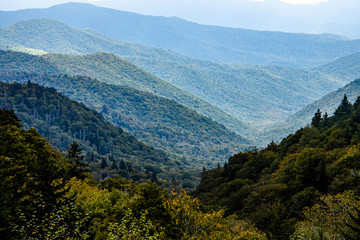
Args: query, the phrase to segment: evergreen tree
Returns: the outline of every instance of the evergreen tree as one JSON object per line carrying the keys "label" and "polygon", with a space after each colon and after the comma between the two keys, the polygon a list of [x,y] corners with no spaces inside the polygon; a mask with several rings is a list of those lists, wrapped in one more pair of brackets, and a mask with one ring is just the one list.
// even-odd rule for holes
{"label": "evergreen tree", "polygon": [[322,120],[322,114],[320,110],[319,108],[312,119],[311,125],[312,127],[316,127],[316,128],[320,127],[320,124]]}
{"label": "evergreen tree", "polygon": [[321,124],[323,128],[325,128],[329,126],[329,117],[327,112],[325,112],[325,113],[322,120]]}
{"label": "evergreen tree", "polygon": [[78,144],[75,140],[73,142],[68,150],[67,157],[68,161],[71,165],[70,164],[70,168],[68,171],[68,176],[69,178],[76,177],[80,179],[84,179],[86,175],[85,173],[89,171],[89,170],[85,168],[89,165],[88,164],[84,162],[83,163],[84,156],[80,155],[82,154],[82,149],[80,149]]}
{"label": "evergreen tree", "polygon": [[127,168],[126,164],[123,159],[121,159],[119,168],[121,169],[119,170],[126,170]]}
{"label": "evergreen tree", "polygon": [[118,170],[118,167],[115,161],[113,161],[111,167],[111,169]]}
{"label": "evergreen tree", "polygon": [[336,117],[340,117],[340,118],[348,114],[352,111],[352,105],[349,101],[345,93],[344,96],[344,97],[341,103],[337,109],[335,110],[334,115]]}
{"label": "evergreen tree", "polygon": [[101,158],[101,166],[100,164],[101,169],[103,169],[109,166],[108,165],[106,158],[105,160],[105,158]]}

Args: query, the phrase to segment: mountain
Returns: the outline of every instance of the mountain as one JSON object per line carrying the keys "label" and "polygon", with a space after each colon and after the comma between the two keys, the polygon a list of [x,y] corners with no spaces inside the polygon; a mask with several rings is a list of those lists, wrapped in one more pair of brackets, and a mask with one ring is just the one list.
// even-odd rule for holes
{"label": "mountain", "polygon": [[152,93],[159,96],[174,100],[179,103],[184,105],[189,108],[195,110],[202,115],[207,116],[224,125],[231,130],[245,136],[249,136],[253,130],[246,124],[226,113],[214,106],[163,80],[147,72],[131,63],[112,54],[104,53],[96,53],[89,55],[73,56],[61,54],[53,54],[43,55],[43,58],[47,59],[49,64],[56,65],[60,72],[72,75],[85,75],[112,84],[129,86],[140,90]]}
{"label": "mountain", "polygon": [[188,109],[172,100],[154,96],[152,94],[124,86],[110,85],[84,76],[71,77],[67,75],[60,76],[56,75],[42,75],[34,73],[26,73],[6,72],[0,75],[0,80],[8,82],[27,82],[28,80],[49,87],[53,87],[70,98],[81,102],[103,114],[106,119],[119,126],[140,140],[151,146],[164,151],[174,158],[180,161],[198,169],[204,165],[209,167],[213,166],[218,162],[222,162],[236,151],[241,149],[243,145],[249,143],[244,138],[230,131],[223,126],[208,118],[201,116],[194,111]]}
{"label": "mountain", "polygon": [[[306,106],[283,122],[267,128],[264,134],[266,139],[271,139],[278,141],[288,134],[301,127],[303,127],[310,123],[313,116],[317,109],[321,110],[324,115],[325,111],[329,114],[333,112],[345,93],[348,96],[350,101],[354,102],[359,94],[360,96],[360,89],[358,88],[359,80],[350,81],[354,79],[359,79],[360,75],[360,53],[355,53],[338,59],[335,61],[325,65],[312,69],[312,71],[321,72],[333,77],[334,79],[338,79],[340,83],[344,85],[344,86],[323,96],[323,97]],[[258,138],[257,142],[260,142]]]}
{"label": "mountain", "polygon": [[[179,0],[174,0],[167,2],[159,0],[154,0],[150,2],[146,0],[140,0],[136,1],[125,1],[121,2],[109,1],[106,2],[102,1],[92,3],[98,6],[113,8],[140,13],[145,15],[162,16],[177,16],[195,22],[208,25],[224,26],[236,28],[242,28],[273,31],[308,33],[330,33],[359,38],[359,28],[353,25],[360,22],[357,10],[360,6],[359,1],[355,0],[331,0],[317,1],[317,3],[305,4],[298,4],[301,2],[272,0],[260,1],[245,0],[237,1],[225,0],[221,2],[212,1],[205,4],[203,0],[197,0],[186,2]],[[348,31],[338,27],[339,26],[348,26]]]}
{"label": "mountain", "polygon": [[[26,44],[27,48],[36,49],[46,49],[47,52],[59,52],[71,54],[92,53],[99,51],[115,53],[125,58],[132,56],[136,58],[141,58],[143,62],[149,62],[149,59],[154,58],[164,59],[168,64],[164,67],[171,69],[170,65],[182,56],[173,53],[139,45],[121,42],[100,35],[92,31],[85,31],[74,29],[56,21],[50,20],[34,20],[29,22],[22,22],[12,31],[5,30],[4,34],[0,34],[0,44],[3,38],[13,39],[16,47],[20,45],[20,50]],[[81,67],[72,65],[64,68],[70,74],[82,74],[87,73],[94,77],[104,80],[113,79],[109,82],[114,82],[116,77],[118,83],[125,84],[143,90],[153,92],[158,95],[173,99],[225,125],[235,132],[248,134],[247,130],[249,127],[234,118],[205,102],[198,99],[168,83],[148,74],[131,64],[113,56],[107,56],[108,60],[104,57],[102,66],[95,62],[91,67],[84,63]],[[122,76],[124,67],[137,73],[137,77],[136,82],[128,76]],[[38,39],[30,43],[25,39],[33,33],[38,32],[33,37]],[[112,64],[118,65],[112,68],[105,64],[112,58]],[[82,57],[83,61],[91,62],[91,56],[86,57]],[[74,58],[68,57],[68,61],[76,62],[78,58]],[[95,64],[97,67],[97,71],[90,70]],[[111,73],[116,73],[116,75],[106,74],[111,69]],[[142,80],[140,77],[145,77],[147,81]],[[115,70],[119,66],[122,71]],[[92,57],[93,59],[101,54],[98,54]],[[58,56],[59,62],[62,57]],[[44,34],[41,37],[40,31]],[[56,57],[49,57],[50,60]]]}
{"label": "mountain", "polygon": [[[142,68],[183,89],[191,94],[216,106],[230,115],[242,121],[261,126],[284,120],[289,116],[329,92],[337,89],[343,85],[338,80],[320,73],[315,76],[317,80],[311,88],[307,88],[306,84],[314,77],[306,73],[301,78],[297,78],[296,82],[292,80],[291,75],[287,73],[285,78],[260,68],[248,67],[230,67],[226,65],[197,60],[168,51],[118,41],[101,35],[92,31],[75,29],[54,20],[32,20],[25,22],[19,22],[9,27],[0,29],[1,38],[8,42],[12,42],[13,46],[23,45],[28,48],[39,49],[48,52],[60,52],[72,54],[79,53],[90,53],[98,51],[109,52],[116,54],[134,63]],[[224,121],[207,113],[203,113],[224,124],[232,130],[236,130]]]}
{"label": "mountain", "polygon": [[[269,143],[265,149],[239,153],[230,158],[228,162],[222,167],[203,172],[201,182],[194,193],[207,209],[214,209],[225,208],[227,216],[235,214],[238,218],[246,217],[269,236],[273,239],[291,239],[295,237],[311,239],[318,234],[334,234],[338,231],[335,238],[342,239],[338,237],[343,230],[338,229],[340,225],[334,223],[335,214],[326,207],[314,207],[310,215],[309,209],[316,204],[325,204],[322,200],[326,196],[328,200],[327,206],[338,210],[351,198],[343,195],[341,201],[339,195],[345,192],[350,193],[355,197],[359,189],[359,180],[358,171],[360,151],[360,95],[352,105],[346,97],[342,96],[332,117],[324,117],[317,114],[311,125],[300,129],[282,140],[279,144]],[[320,217],[323,212],[329,213],[328,218]],[[305,226],[298,223],[304,220],[304,216],[307,221]],[[321,228],[325,225],[331,226],[331,230]],[[337,220],[343,224],[344,219]],[[352,83],[358,85],[360,81]],[[356,203],[360,203],[357,197]]]}
{"label": "mountain", "polygon": [[[179,174],[181,171],[178,165],[165,154],[149,147],[123,131],[122,127],[116,127],[105,120],[103,116],[99,113],[89,109],[84,104],[71,100],[67,97],[59,93],[53,88],[46,88],[42,86],[28,82],[24,84],[15,83],[9,84],[2,82],[5,80],[11,81],[15,79],[11,74],[1,73],[1,77],[0,87],[2,94],[0,97],[0,108],[11,109],[15,109],[17,114],[22,120],[22,124],[25,129],[33,127],[41,134],[45,137],[59,150],[64,153],[69,148],[73,140],[77,141],[83,150],[83,155],[88,163],[96,179],[101,179],[115,173],[123,175],[122,171],[126,169],[117,170],[123,160],[127,166],[132,166],[132,172],[126,172],[128,177],[132,177],[137,180],[150,178],[152,173],[159,174],[159,181],[170,180],[174,176],[170,176],[168,172],[170,169]],[[26,81],[33,80],[34,75],[23,73],[16,76]],[[146,169],[151,170],[149,175],[145,174]]]}
{"label": "mountain", "polygon": [[266,64],[299,67],[312,67],[326,63],[345,55],[360,51],[359,40],[347,40],[341,37],[333,35],[295,34],[279,32],[270,32],[202,25],[190,22],[177,18],[173,18],[146,16],[138,14],[111,9],[97,7],[93,5],[80,3],[68,3],[44,9],[30,9],[11,12],[0,12],[2,22],[0,26],[5,27],[20,20],[27,20],[37,18],[53,18],[79,28],[91,28],[103,34],[119,40],[142,44],[163,49],[169,49],[199,59],[222,63],[253,64]]}
{"label": "mountain", "polygon": [[284,136],[294,131],[299,128],[310,124],[315,112],[316,112],[319,108],[323,115],[327,112],[330,116],[334,112],[338,104],[344,96],[346,94],[350,102],[354,102],[360,94],[360,79],[357,79],[348,84],[341,88],[336,91],[329,93],[320,99],[308,105],[299,111],[284,122],[269,128],[265,134],[271,137],[266,137],[278,141]]}
{"label": "mountain", "polygon": [[319,67],[312,69],[314,70],[323,72],[344,80],[347,81],[351,81],[355,79],[360,78],[360,53],[355,53],[338,59],[337,60]]}

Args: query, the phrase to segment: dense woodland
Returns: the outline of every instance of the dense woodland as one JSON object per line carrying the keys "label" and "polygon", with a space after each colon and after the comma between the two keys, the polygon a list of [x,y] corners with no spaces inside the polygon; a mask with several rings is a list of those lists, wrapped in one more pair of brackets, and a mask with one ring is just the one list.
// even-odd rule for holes
{"label": "dense woodland", "polygon": [[201,182],[194,193],[208,209],[226,209],[225,214],[249,219],[271,239],[359,239],[359,208],[360,200],[359,196],[360,122],[360,96],[352,105],[348,100],[346,94],[332,117],[318,110],[313,117],[311,125],[299,130],[282,140],[280,144],[271,143],[264,149],[260,151],[251,151],[234,155],[221,167],[203,172]]}
{"label": "dense woodland", "polygon": [[[50,144],[33,128],[26,130],[13,110],[0,110],[0,137],[1,179],[0,230],[5,239],[201,239],[358,239],[360,223],[359,173],[360,139],[360,96],[352,105],[345,96],[332,117],[318,110],[313,117],[311,125],[288,136],[278,145],[272,142],[264,149],[260,151],[256,150],[234,155],[224,165],[211,170],[204,169],[201,182],[192,195],[198,198],[191,197],[183,190],[176,191],[160,187],[154,182],[149,181],[141,183],[115,175],[102,181],[94,180],[89,171],[90,163],[85,162],[83,152],[77,142],[72,142],[64,156],[51,148]],[[39,87],[29,82],[28,84],[2,84],[9,93],[16,90],[18,94],[26,92],[34,98],[39,95],[52,99],[43,92],[49,91],[55,93],[54,89]],[[24,97],[24,103],[19,103],[18,107],[30,101]],[[42,118],[42,113],[35,113],[35,117]],[[7,104],[8,109],[14,107]]]}
{"label": "dense woodland", "polygon": [[[149,73],[129,62],[113,54],[105,53],[98,53],[83,55],[49,54],[38,56],[12,51],[4,51],[0,50],[0,71],[23,71],[35,73],[60,74],[77,75],[84,75],[110,84],[123,85],[131,87],[140,90],[149,92],[159,96],[174,100],[179,103],[184,105],[189,108],[196,111],[200,114],[211,118],[220,123],[225,125],[229,129],[236,132],[247,135],[253,131],[249,126],[222,111],[214,106],[163,80]],[[166,61],[170,61],[169,57]]]}
{"label": "dense woodland", "polygon": [[33,127],[55,147],[61,152],[65,152],[70,146],[73,140],[77,141],[83,150],[82,156],[92,170],[92,174],[94,178],[100,180],[115,174],[135,180],[143,180],[150,179],[162,185],[167,186],[178,187],[183,180],[185,187],[193,187],[196,181],[196,173],[194,172],[185,174],[184,164],[171,159],[165,153],[157,151],[137,140],[123,131],[122,127],[117,127],[106,121],[101,114],[89,109],[82,104],[72,100],[60,94],[53,88],[46,88],[36,84],[29,82],[25,84],[8,84],[0,82],[1,95],[0,98],[0,104],[1,108],[14,109],[21,118],[23,127],[26,129]]}
{"label": "dense woodland", "polygon": [[0,181],[1,196],[0,201],[0,233],[3,239],[154,239],[232,239],[240,237],[242,239],[266,239],[265,234],[260,232],[252,225],[245,221],[237,220],[233,217],[223,218],[224,212],[220,211],[205,212],[201,210],[199,201],[187,195],[185,191],[177,192],[164,189],[149,181],[145,183],[140,183],[122,178],[117,175],[99,182],[91,178],[81,157],[81,150],[76,142],[72,143],[65,157],[51,148],[50,144],[43,139],[34,128],[27,130],[21,128],[20,120],[13,111],[2,109],[0,113]]}

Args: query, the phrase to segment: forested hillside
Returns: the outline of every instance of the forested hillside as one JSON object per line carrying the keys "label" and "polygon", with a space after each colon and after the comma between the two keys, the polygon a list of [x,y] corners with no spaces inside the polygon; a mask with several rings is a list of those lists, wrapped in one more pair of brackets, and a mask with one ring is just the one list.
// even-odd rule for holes
{"label": "forested hillside", "polygon": [[[21,117],[23,126],[26,130],[32,127],[37,129],[40,134],[48,139],[59,151],[64,152],[68,149],[74,140],[78,142],[80,146],[84,151],[82,156],[92,170],[93,176],[97,179],[102,179],[115,174],[138,180],[151,179],[159,175],[159,182],[170,182],[172,178],[180,178],[184,173],[184,165],[175,162],[164,153],[147,146],[133,137],[123,131],[121,127],[116,127],[105,120],[101,114],[87,108],[84,104],[73,101],[66,97],[56,92],[55,88],[46,88],[30,82],[23,84],[16,83],[12,84],[8,84],[0,81],[0,108],[15,109],[17,114]],[[28,77],[24,74],[18,74],[18,78],[29,81],[35,78]],[[15,79],[2,73],[1,81],[5,79]],[[193,173],[194,178],[188,180],[194,181],[196,174]]]}
{"label": "forested hillside", "polygon": [[[323,114],[327,113],[330,117],[335,110],[345,93],[350,101],[354,102],[360,94],[360,80],[358,79],[353,81],[341,88],[336,91],[330,92],[320,99],[308,105],[289,118],[285,121],[281,123],[275,125],[268,128],[264,135],[268,135],[264,139],[272,139],[275,141],[279,141],[285,136],[299,128],[311,123],[311,120],[313,116],[313,113],[320,109],[322,110]],[[257,142],[261,142],[259,138]]]}
{"label": "forested hillside", "polygon": [[[329,92],[337,89],[343,85],[339,80],[322,73],[317,73],[313,75],[309,73],[300,74],[294,79],[287,73],[275,74],[261,68],[247,67],[236,68],[204,61],[197,60],[172,52],[118,41],[89,30],[79,30],[54,20],[44,19],[16,23],[0,30],[2,38],[14,45],[22,45],[28,48],[40,49],[49,52],[58,52],[71,54],[90,53],[100,51],[114,53],[128,60],[149,72],[158,76],[197,97],[219,108],[239,120],[260,126],[282,121],[302,108]],[[206,116],[212,117],[217,114],[210,115],[205,112]],[[228,126],[224,120],[220,122]],[[285,69],[288,73],[292,69]],[[310,87],[306,87],[308,83],[311,83]],[[288,94],[283,94],[284,90]],[[222,120],[214,118],[218,121]]]}
{"label": "forested hillside", "polygon": [[[21,128],[20,119],[11,111],[0,109],[0,115],[0,224],[0,231],[1,239],[93,239],[97,240],[134,239],[219,239],[230,240],[236,238],[247,240],[265,240],[265,234],[259,231],[246,221],[223,217],[223,211],[205,212],[201,210],[198,200],[191,198],[183,191],[179,193],[162,188],[151,182],[141,183],[121,178],[117,175],[99,182],[92,179],[83,168],[82,151],[73,143],[65,158],[55,151],[51,147],[34,128],[27,130]],[[37,99],[36,95],[41,95],[40,101],[47,97],[54,96],[55,90],[41,87],[29,83],[25,85],[15,84],[11,85],[1,84],[10,88],[16,88],[18,96],[29,90],[28,94],[33,100]],[[71,103],[74,107],[81,104]],[[25,104],[20,106],[24,107],[28,101],[24,100]]]}
{"label": "forested hillside", "polygon": [[0,71],[23,71],[37,73],[84,75],[109,83],[120,85],[126,85],[141,90],[153,93],[153,94],[171,99],[192,109],[203,115],[211,118],[220,123],[225,125],[229,129],[247,137],[256,131],[234,117],[233,117],[210,104],[169,83],[146,72],[133,64],[114,55],[106,53],[98,53],[87,55],[74,56],[61,54],[49,54],[41,56],[35,56],[17,52],[0,50]]}
{"label": "forested hillside", "polygon": [[263,150],[235,154],[223,167],[203,172],[201,182],[194,194],[210,209],[226,208],[226,215],[234,214],[241,218],[246,217],[260,229],[266,232],[270,239],[321,239],[321,235],[324,239],[357,239],[359,226],[359,212],[360,200],[358,196],[360,183],[359,173],[360,139],[360,97],[357,98],[354,104],[349,103],[346,94],[332,117],[319,111],[315,113],[310,126],[302,128],[284,139],[278,145],[272,142]]}
{"label": "forested hillside", "polygon": [[140,91],[124,86],[111,85],[83,76],[72,77],[65,75],[61,76],[55,75],[43,75],[32,73],[4,72],[0,76],[1,81],[11,82],[15,81],[25,83],[30,80],[31,81],[49,87],[53,87],[70,98],[81,102],[103,114],[107,119],[115,124],[120,126],[137,138],[143,141],[149,145],[165,151],[182,162],[194,167],[199,168],[203,166],[215,166],[217,162],[222,162],[235,152],[240,150],[242,145],[248,143],[244,138],[228,130],[223,126],[208,118],[199,115],[194,111],[188,109],[174,101],[163,98],[157,97],[149,93]]}
{"label": "forested hillside", "polygon": [[309,34],[298,34],[278,32],[270,32],[202,25],[190,22],[177,18],[172,18],[148,16],[111,9],[103,8],[81,3],[68,3],[45,9],[30,9],[11,12],[0,12],[1,27],[6,27],[17,21],[44,18],[53,18],[79,28],[91,28],[103,34],[119,40],[142,44],[153,47],[172,50],[196,58],[221,63],[256,64],[262,64],[298,67],[314,67],[331,61],[342,56],[360,51],[359,40],[350,41],[336,35],[326,34],[321,35]]}
{"label": "forested hillside", "polygon": [[360,53],[355,53],[350,55],[340,58],[335,61],[316,68],[314,70],[320,71],[329,74],[333,75],[335,77],[341,78],[347,81],[350,81],[355,79],[360,78]]}

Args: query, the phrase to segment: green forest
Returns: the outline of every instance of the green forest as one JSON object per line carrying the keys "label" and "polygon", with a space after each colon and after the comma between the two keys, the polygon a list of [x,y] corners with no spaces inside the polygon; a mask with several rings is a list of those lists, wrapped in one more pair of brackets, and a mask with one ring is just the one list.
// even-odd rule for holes
{"label": "green forest", "polygon": [[[190,163],[180,162],[162,152],[149,147],[123,131],[122,127],[116,127],[104,119],[103,115],[93,110],[88,109],[84,104],[74,101],[59,93],[53,88],[46,88],[28,81],[24,84],[15,83],[9,84],[0,82],[0,107],[8,109],[15,109],[22,122],[24,129],[34,128],[61,152],[66,152],[73,140],[77,141],[83,150],[82,156],[92,170],[92,176],[99,181],[115,174],[135,180],[142,180],[151,179],[163,186],[180,187],[180,182],[184,188],[193,188],[199,178],[196,169],[187,170],[186,166]],[[19,73],[17,77],[25,77],[27,73]]]}
{"label": "green forest", "polygon": [[[277,144],[271,141],[265,149],[237,153],[222,165],[210,170],[203,168],[200,184],[194,189],[192,184],[186,191],[164,172],[177,165],[171,158],[150,148],[124,133],[120,127],[115,127],[105,121],[102,115],[56,92],[55,88],[46,88],[28,81],[24,84],[15,83],[11,84],[1,83],[2,107],[0,114],[0,155],[1,163],[0,234],[6,239],[250,239],[288,240],[306,239],[358,239],[360,226],[359,170],[360,148],[360,96],[352,105],[345,94],[332,116],[319,110],[315,113],[310,125],[295,132]],[[89,119],[92,124],[96,124],[99,132],[90,130]],[[38,132],[48,131],[45,140]],[[184,170],[180,164],[176,169],[180,172]],[[140,167],[145,161],[149,167]]]}
{"label": "green forest", "polygon": [[280,144],[270,143],[261,151],[257,150],[239,153],[233,156],[221,167],[203,172],[201,181],[194,194],[207,209],[225,209],[225,215],[234,215],[239,218],[246,218],[266,234],[269,239],[359,239],[360,229],[359,167],[360,151],[360,96],[352,105],[345,94],[343,99],[331,117],[325,112],[317,111],[312,119],[311,126],[304,127],[282,140]]}
{"label": "green forest", "polygon": [[191,197],[183,190],[178,192],[160,187],[150,181],[140,183],[130,179],[120,178],[118,174],[101,181],[94,180],[88,172],[86,164],[82,158],[82,151],[76,142],[72,143],[65,156],[52,149],[49,143],[33,128],[26,130],[21,127],[20,120],[13,111],[2,109],[0,113],[0,178],[0,188],[1,192],[0,201],[0,234],[3,239],[151,239],[230,239],[238,238],[245,239],[266,239],[265,235],[248,222],[231,217],[224,217],[224,211],[204,211],[197,199]]}

